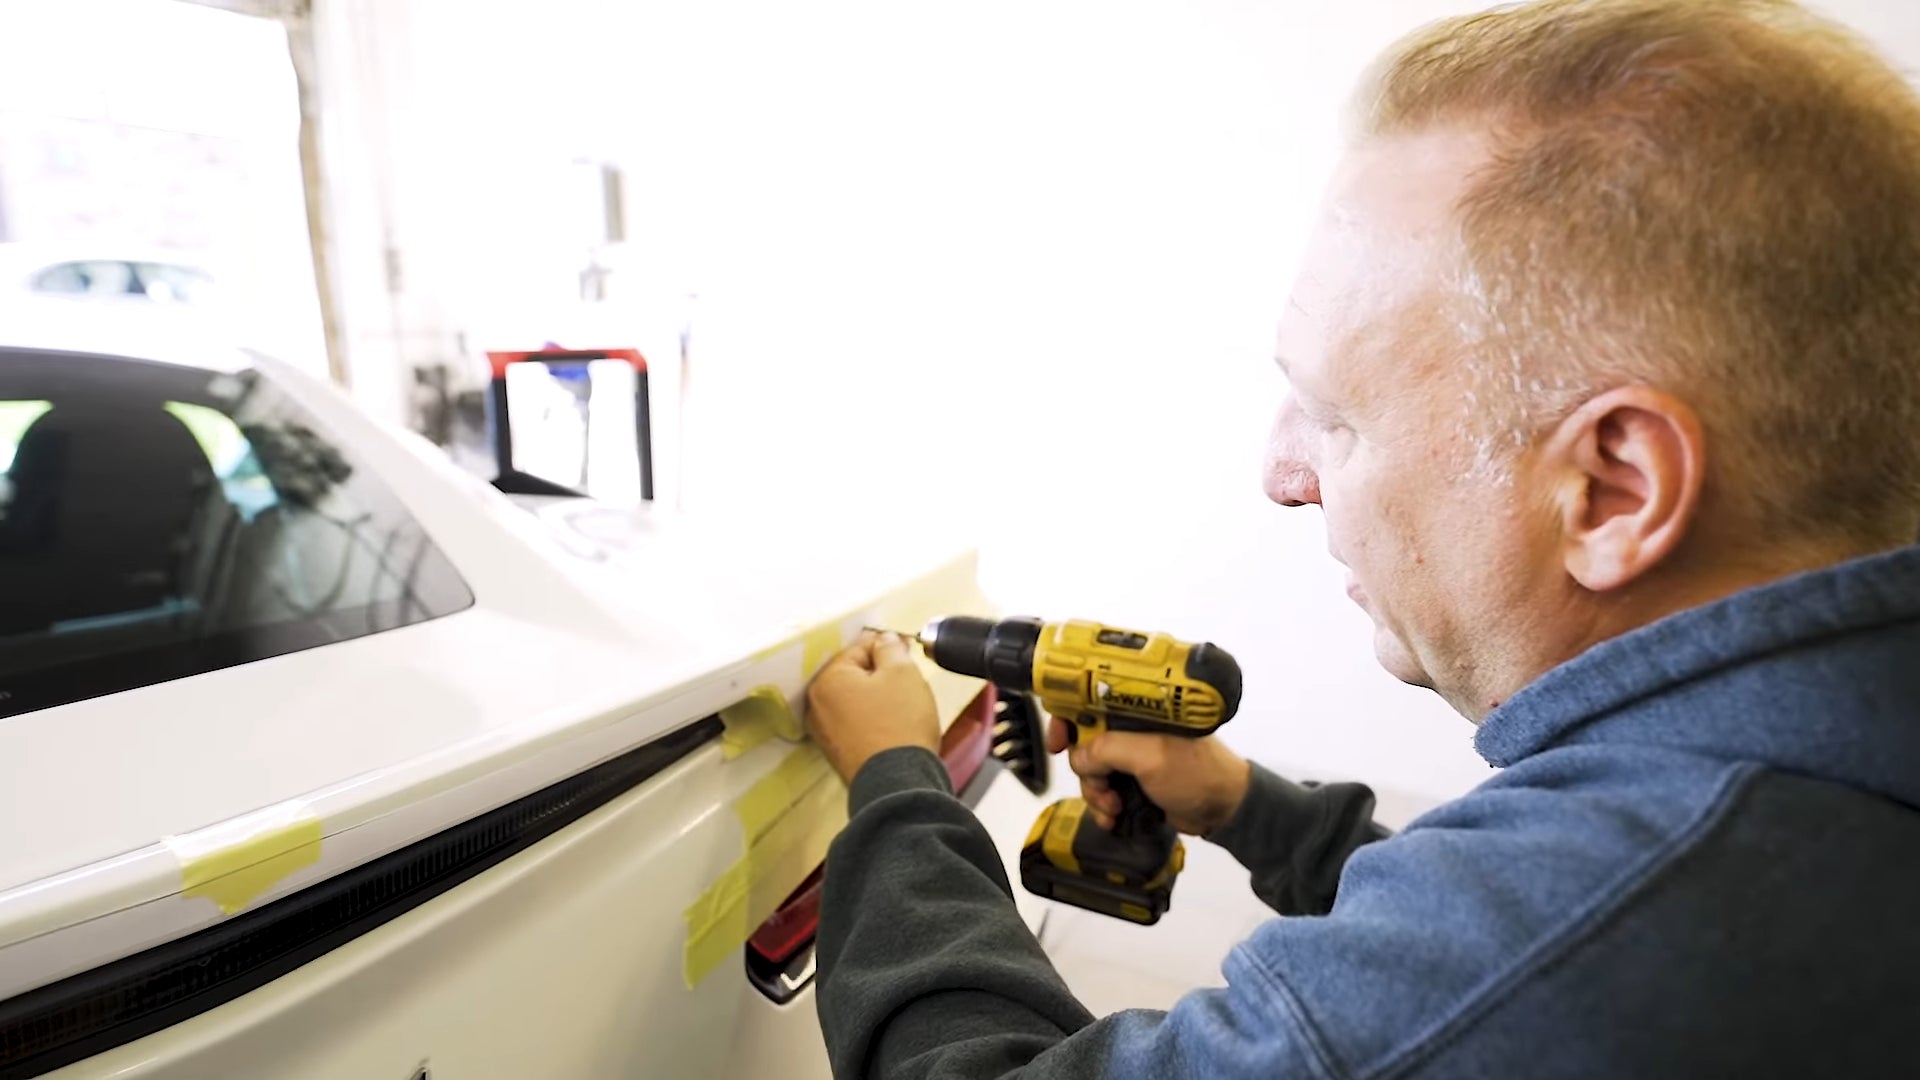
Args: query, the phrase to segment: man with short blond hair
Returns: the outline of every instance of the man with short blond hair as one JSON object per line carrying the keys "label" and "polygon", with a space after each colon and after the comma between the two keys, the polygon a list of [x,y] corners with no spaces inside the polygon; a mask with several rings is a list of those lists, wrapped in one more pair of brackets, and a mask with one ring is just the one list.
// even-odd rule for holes
{"label": "man with short blond hair", "polygon": [[1545,4],[1439,23],[1403,40],[1377,62],[1353,100],[1352,128],[1365,141],[1464,131],[1485,151],[1452,215],[1457,237],[1441,296],[1449,320],[1460,332],[1450,352],[1471,371],[1464,422],[1489,439],[1487,456],[1523,449],[1538,432],[1599,390],[1631,379],[1672,389],[1697,409],[1718,458],[1767,471],[1769,483],[1740,485],[1753,525],[1803,536],[1841,534],[1872,543],[1903,543],[1920,498],[1920,221],[1920,108],[1906,82],[1852,35],[1784,0],[1692,3],[1598,0]]}
{"label": "man with short blond hair", "polygon": [[812,688],[809,727],[850,785],[850,823],[829,857],[820,949],[820,1016],[838,1077],[1530,1077],[1907,1076],[1920,1067],[1920,547],[1920,269],[1920,100],[1881,59],[1845,31],[1783,0],[1547,0],[1434,24],[1389,49],[1355,95],[1354,127],[1278,335],[1291,390],[1276,419],[1266,487],[1276,503],[1318,506],[1387,670],[1439,694],[1478,727],[1475,745],[1500,775],[1388,838],[1371,821],[1371,793],[1357,783],[1298,787],[1209,740],[1112,733],[1073,747],[1069,759],[1101,821],[1117,808],[1106,774],[1130,771],[1181,830],[1220,843],[1251,869],[1254,891],[1281,913],[1226,960],[1227,987],[1193,992],[1169,1012],[1130,1011],[1095,1020],[1072,998],[1017,915],[992,841],[946,788],[931,697],[899,639],[867,637],[824,669]]}

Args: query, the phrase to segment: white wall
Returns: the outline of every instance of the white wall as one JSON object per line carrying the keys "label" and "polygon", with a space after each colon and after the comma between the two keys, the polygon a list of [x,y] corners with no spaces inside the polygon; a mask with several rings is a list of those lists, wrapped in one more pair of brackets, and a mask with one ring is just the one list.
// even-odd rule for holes
{"label": "white wall", "polygon": [[[434,196],[462,209],[415,238],[455,240],[465,281],[517,281],[513,251],[536,252],[551,207],[514,202],[538,186],[515,181],[578,152],[616,155],[631,172],[625,301],[598,313],[599,326],[659,345],[684,293],[698,292],[686,494],[692,507],[761,507],[771,530],[795,529],[839,506],[890,507],[928,527],[972,533],[986,548],[988,588],[1007,608],[1054,616],[1087,616],[1215,639],[1249,668],[1248,704],[1226,737],[1247,752],[1316,775],[1359,775],[1414,796],[1445,797],[1485,777],[1467,725],[1429,695],[1399,686],[1373,665],[1366,620],[1344,600],[1315,512],[1274,508],[1260,496],[1257,467],[1267,421],[1282,388],[1270,364],[1271,334],[1322,182],[1333,160],[1335,108],[1372,52],[1418,21],[1474,6],[1438,0],[1287,4],[1245,0],[976,0],[967,4],[746,0],[575,0],[541,8],[415,0],[411,43],[440,42],[414,74],[467,154],[442,155]],[[1908,62],[1920,59],[1920,4],[1851,0],[1831,7],[1876,34]],[[512,299],[496,287],[449,319],[478,323]]]}

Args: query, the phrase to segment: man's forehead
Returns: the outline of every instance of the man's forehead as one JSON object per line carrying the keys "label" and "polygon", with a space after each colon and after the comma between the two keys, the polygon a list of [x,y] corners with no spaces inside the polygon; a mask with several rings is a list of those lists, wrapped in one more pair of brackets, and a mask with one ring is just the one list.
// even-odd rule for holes
{"label": "man's forehead", "polygon": [[1440,259],[1452,252],[1454,209],[1486,155],[1485,138],[1473,132],[1449,130],[1363,139],[1349,147],[1330,183],[1290,298],[1293,313],[1321,321],[1363,317],[1366,311],[1409,302],[1413,292],[1429,288]]}
{"label": "man's forehead", "polygon": [[1277,345],[1283,368],[1331,392],[1335,384],[1372,378],[1350,366],[1374,367],[1361,356],[1393,362],[1402,375],[1412,375],[1428,350],[1407,347],[1432,331],[1435,299],[1448,259],[1454,258],[1454,209],[1486,154],[1484,139],[1466,132],[1438,132],[1362,140],[1350,147],[1331,181],[1282,321]]}
{"label": "man's forehead", "polygon": [[1440,228],[1451,216],[1451,208],[1465,192],[1475,172],[1486,162],[1490,149],[1490,133],[1480,129],[1452,126],[1416,132],[1361,138],[1349,144],[1333,175],[1328,203],[1332,219],[1355,224],[1385,220],[1407,228]]}

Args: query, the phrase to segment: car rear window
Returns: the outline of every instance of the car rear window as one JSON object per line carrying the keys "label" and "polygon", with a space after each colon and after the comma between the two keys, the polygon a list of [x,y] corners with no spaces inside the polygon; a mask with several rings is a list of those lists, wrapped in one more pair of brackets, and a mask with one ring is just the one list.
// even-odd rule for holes
{"label": "car rear window", "polygon": [[473,597],[457,572],[400,502],[356,456],[259,371],[223,372],[89,355],[0,350],[0,716],[8,716],[265,659],[443,616],[471,606]]}

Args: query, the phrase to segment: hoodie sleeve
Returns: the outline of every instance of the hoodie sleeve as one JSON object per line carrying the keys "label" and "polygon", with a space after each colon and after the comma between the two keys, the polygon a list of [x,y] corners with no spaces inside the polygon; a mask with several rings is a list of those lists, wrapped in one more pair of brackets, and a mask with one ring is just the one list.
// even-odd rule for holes
{"label": "hoodie sleeve", "polygon": [[1229,987],[1191,992],[1170,1012],[1132,1009],[1097,1020],[1075,999],[1018,913],[999,853],[985,829],[951,790],[938,757],[921,748],[899,748],[875,756],[855,778],[849,792],[849,821],[828,855],[818,949],[817,1007],[835,1078],[842,1080],[1123,1080],[1193,1075],[1270,1078],[1325,1076],[1313,1049],[1319,1041],[1296,1012],[1276,1008],[1276,995],[1263,977],[1230,977]]}
{"label": "hoodie sleeve", "polygon": [[1254,762],[1248,793],[1230,821],[1207,838],[1227,849],[1251,874],[1255,895],[1281,915],[1319,915],[1331,911],[1341,873],[1349,857],[1361,847],[1389,835],[1372,818],[1375,800],[1371,788],[1359,783],[1301,784],[1286,780]]}
{"label": "hoodie sleeve", "polygon": [[1016,910],[1001,859],[984,827],[952,793],[946,771],[936,756],[921,748],[901,748],[877,754],[858,772],[849,788],[849,823],[832,844],[827,858],[820,927],[818,1009],[836,1080],[873,1077],[998,1077],[1010,1073],[1094,1020],[1069,990]]}
{"label": "hoodie sleeve", "polygon": [[[986,830],[949,790],[943,765],[927,749],[899,748],[874,757],[850,787],[850,821],[829,850],[819,940],[816,1003],[830,1061],[837,1080],[1345,1080],[1356,1077],[1611,1075],[1608,1063],[1645,1062],[1634,1074],[1729,1075],[1720,1051],[1741,1041],[1703,1038],[1671,1018],[1696,1014],[1703,999],[1724,1007],[1752,983],[1748,937],[1698,934],[1701,918],[1721,918],[1729,876],[1713,869],[1712,852],[1771,857],[1764,842],[1725,838],[1760,767],[1745,763],[1720,782],[1667,792],[1617,783],[1620,772],[1699,767],[1543,753],[1533,771],[1523,762],[1383,843],[1370,843],[1364,795],[1341,785],[1289,785],[1259,776],[1243,812],[1221,832],[1277,905],[1296,909],[1326,902],[1347,854],[1332,912],[1267,920],[1222,960],[1224,985],[1189,991],[1170,1010],[1126,1010],[1095,1019],[1076,1001],[1019,915],[1001,858]],[[1727,987],[1646,976],[1671,960],[1676,944],[1725,951]],[[1760,1017],[1785,997],[1755,1001]]]}

